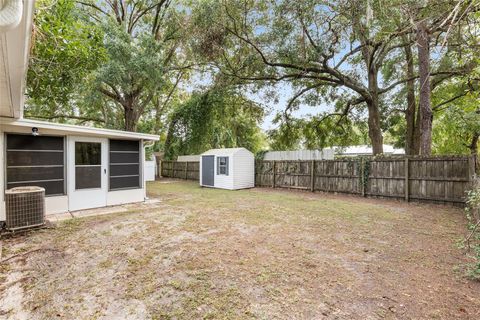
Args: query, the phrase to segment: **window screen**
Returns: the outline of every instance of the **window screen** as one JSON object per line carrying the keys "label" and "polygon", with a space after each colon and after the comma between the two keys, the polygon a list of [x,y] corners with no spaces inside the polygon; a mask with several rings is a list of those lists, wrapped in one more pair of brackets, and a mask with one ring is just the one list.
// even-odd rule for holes
{"label": "window screen", "polygon": [[140,146],[139,141],[123,140],[110,140],[110,165],[110,181],[109,185],[110,190],[130,189],[135,188],[140,188]]}
{"label": "window screen", "polygon": [[7,134],[6,153],[6,161],[7,189],[22,186],[39,186],[45,188],[46,195],[61,195],[65,194],[64,179],[64,138],[51,136],[38,136],[11,134]]}
{"label": "window screen", "polygon": [[217,157],[217,175],[228,175],[229,173],[228,165],[229,159],[228,157]]}
{"label": "window screen", "polygon": [[82,189],[101,188],[101,143],[83,142],[75,142],[75,189]]}

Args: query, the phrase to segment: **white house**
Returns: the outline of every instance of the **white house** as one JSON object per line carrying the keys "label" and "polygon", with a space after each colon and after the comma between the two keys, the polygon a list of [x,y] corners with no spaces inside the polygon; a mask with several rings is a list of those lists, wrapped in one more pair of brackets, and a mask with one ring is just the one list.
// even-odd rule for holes
{"label": "white house", "polygon": [[276,160],[280,161],[311,160],[334,160],[334,149],[320,149],[318,150],[300,150],[278,151],[269,151],[264,154],[263,160],[267,160],[269,161]]}
{"label": "white house", "polygon": [[141,201],[145,200],[144,165],[144,142],[160,140],[158,136],[154,135],[38,121],[23,118],[24,89],[27,66],[33,8],[33,1],[8,0],[0,11],[0,165],[2,173],[0,177],[0,221],[5,219],[5,211],[4,190],[19,186],[39,186],[45,188],[46,197],[45,201],[47,214]]}
{"label": "white house", "polygon": [[244,148],[227,148],[223,149],[211,149],[201,155],[200,160],[200,185],[206,187],[212,187],[233,190],[254,187],[255,171],[254,173],[255,162],[253,153]]}
{"label": "white house", "polygon": [[177,157],[177,161],[182,162],[196,162],[200,161],[200,155],[182,155]]}
{"label": "white house", "polygon": [[[332,147],[335,151],[335,156],[351,157],[360,156],[369,156],[373,155],[373,151],[372,146],[366,145],[355,145],[357,146],[339,147]],[[405,153],[404,149],[396,149],[391,145],[383,144],[383,155],[404,155]]]}

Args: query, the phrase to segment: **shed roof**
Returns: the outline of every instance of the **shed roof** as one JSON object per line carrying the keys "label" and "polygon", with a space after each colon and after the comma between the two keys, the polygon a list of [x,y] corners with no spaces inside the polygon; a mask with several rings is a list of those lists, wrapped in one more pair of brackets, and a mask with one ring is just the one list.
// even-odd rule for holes
{"label": "shed roof", "polygon": [[229,156],[233,155],[238,152],[242,150],[248,151],[250,154],[251,152],[245,148],[219,148],[217,149],[211,149],[201,154],[202,155],[212,155],[225,156]]}

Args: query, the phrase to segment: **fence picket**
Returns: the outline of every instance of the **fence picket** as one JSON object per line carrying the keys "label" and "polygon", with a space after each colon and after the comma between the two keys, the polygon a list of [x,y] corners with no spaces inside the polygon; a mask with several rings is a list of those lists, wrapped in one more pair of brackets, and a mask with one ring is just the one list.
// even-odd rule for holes
{"label": "fence picket", "polygon": [[[260,160],[256,162],[255,173],[255,186],[262,187],[300,189],[315,191],[347,193],[379,197],[398,198],[406,201],[413,200],[459,204],[464,204],[465,191],[470,187],[472,177],[475,172],[475,158],[464,156],[450,157],[403,157],[372,159],[357,158],[332,160],[296,161],[276,160],[272,161]],[[199,180],[199,162],[161,161],[161,176],[166,177]]]}

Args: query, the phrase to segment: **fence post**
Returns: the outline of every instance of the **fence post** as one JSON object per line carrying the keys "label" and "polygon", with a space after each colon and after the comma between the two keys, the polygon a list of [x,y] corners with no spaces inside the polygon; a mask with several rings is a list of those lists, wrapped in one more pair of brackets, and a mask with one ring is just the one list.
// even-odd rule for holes
{"label": "fence post", "polygon": [[409,202],[409,161],[408,157],[404,159],[405,163],[405,171],[404,169],[405,175],[405,183],[404,181],[405,188],[404,186],[405,194],[405,201]]}
{"label": "fence post", "polygon": [[277,161],[273,160],[272,173],[273,173],[272,182],[272,188],[275,188],[275,184],[276,168],[276,162]]}
{"label": "fence post", "polygon": [[315,160],[312,160],[311,163],[311,192],[314,192],[315,176]]}
{"label": "fence post", "polygon": [[186,163],[185,161],[185,180],[189,179],[188,178],[188,162],[189,164],[188,160]]}
{"label": "fence post", "polygon": [[360,161],[360,170],[361,180],[360,178],[361,184],[361,193],[362,197],[365,197],[365,159],[362,157]]}

